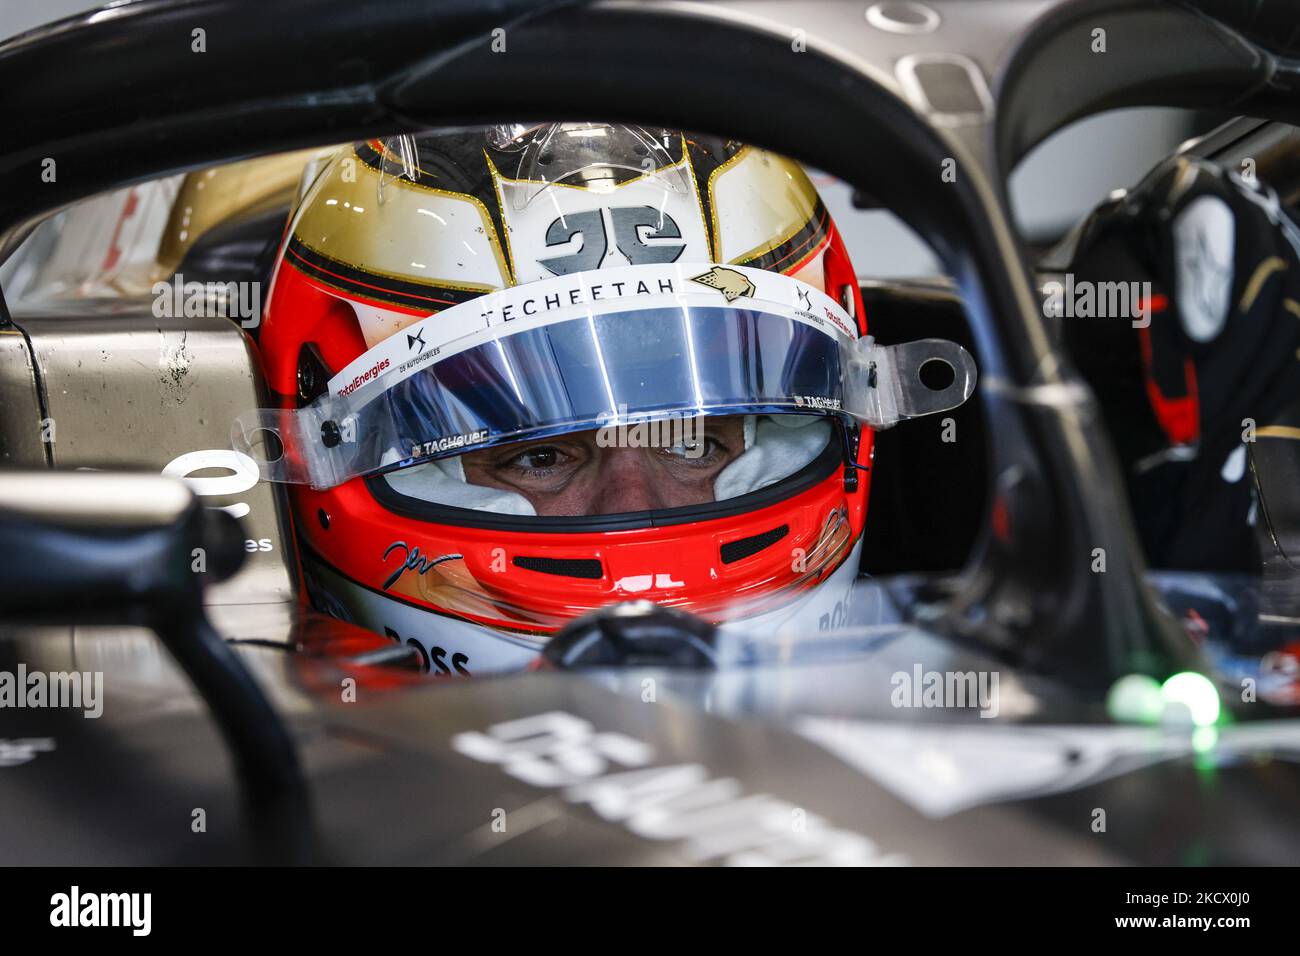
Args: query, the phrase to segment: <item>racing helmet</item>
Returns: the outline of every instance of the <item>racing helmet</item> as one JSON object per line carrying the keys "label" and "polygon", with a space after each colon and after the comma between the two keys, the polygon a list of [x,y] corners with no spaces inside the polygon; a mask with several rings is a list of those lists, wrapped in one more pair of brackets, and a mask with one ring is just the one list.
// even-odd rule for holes
{"label": "racing helmet", "polygon": [[[839,624],[857,570],[868,499],[874,427],[923,411],[895,381],[911,357],[872,345],[854,270],[830,215],[803,169],[791,160],[743,143],[670,129],[588,122],[505,125],[376,139],[347,146],[310,174],[279,251],[258,342],[273,402],[237,423],[234,442],[272,479],[288,482],[307,591],[316,607],[418,648],[433,672],[468,674],[527,667],[555,632],[577,616],[613,602],[646,599],[729,627],[736,622],[817,629]],[[957,391],[969,395],[971,377],[960,353]]]}

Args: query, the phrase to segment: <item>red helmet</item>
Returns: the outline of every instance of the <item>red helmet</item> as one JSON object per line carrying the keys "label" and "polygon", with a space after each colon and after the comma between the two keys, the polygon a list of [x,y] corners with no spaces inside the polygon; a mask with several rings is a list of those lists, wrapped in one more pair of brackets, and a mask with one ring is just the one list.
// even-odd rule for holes
{"label": "red helmet", "polygon": [[[876,381],[889,370],[871,349],[856,276],[834,223],[799,164],[745,144],[663,129],[590,122],[471,129],[368,141],[343,149],[319,169],[295,211],[274,275],[258,343],[278,409],[262,411],[257,425],[280,435],[284,451],[261,465],[270,477],[288,481],[309,594],[325,610],[422,648],[433,671],[475,673],[526,665],[564,622],[607,603],[644,598],[716,621],[799,618],[814,627],[838,623],[865,521],[874,423],[901,417]],[[253,445],[246,422],[235,444]]]}

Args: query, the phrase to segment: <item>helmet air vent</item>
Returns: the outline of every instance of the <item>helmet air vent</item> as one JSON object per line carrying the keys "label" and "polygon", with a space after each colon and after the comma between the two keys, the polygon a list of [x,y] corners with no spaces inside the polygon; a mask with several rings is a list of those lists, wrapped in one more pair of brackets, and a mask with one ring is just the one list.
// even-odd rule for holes
{"label": "helmet air vent", "polygon": [[513,564],[524,569],[546,574],[594,580],[602,578],[604,574],[601,563],[598,559],[554,558],[535,556],[520,556],[513,559]]}
{"label": "helmet air vent", "polygon": [[758,534],[723,544],[720,549],[721,560],[725,564],[733,563],[749,557],[771,546],[786,536],[789,532],[789,525],[783,525]]}

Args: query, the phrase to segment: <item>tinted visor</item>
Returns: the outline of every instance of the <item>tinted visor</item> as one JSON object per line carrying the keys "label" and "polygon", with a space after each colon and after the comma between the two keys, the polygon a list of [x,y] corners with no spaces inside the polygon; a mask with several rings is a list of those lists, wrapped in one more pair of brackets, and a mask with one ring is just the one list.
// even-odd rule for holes
{"label": "tinted visor", "polygon": [[486,434],[480,445],[658,416],[718,414],[787,409],[802,395],[838,405],[841,374],[840,351],[835,339],[782,316],[725,307],[651,309],[574,319],[511,335],[455,355],[389,389],[364,419],[391,418],[396,446],[407,450],[463,434]]}
{"label": "tinted visor", "polygon": [[876,426],[962,403],[974,385],[974,367],[968,355],[952,343],[910,343],[941,352],[957,372],[950,387],[924,396],[925,412],[897,388],[898,353],[856,338],[854,323],[835,302],[814,288],[783,275],[740,267],[666,264],[580,273],[493,293],[415,323],[380,343],[330,381],[330,392],[303,410],[266,410],[236,426],[235,447],[258,458],[257,431],[274,431],[285,448],[281,457],[261,455],[265,477],[329,487],[345,480],[502,443],[663,418],[735,414],[827,414]]}

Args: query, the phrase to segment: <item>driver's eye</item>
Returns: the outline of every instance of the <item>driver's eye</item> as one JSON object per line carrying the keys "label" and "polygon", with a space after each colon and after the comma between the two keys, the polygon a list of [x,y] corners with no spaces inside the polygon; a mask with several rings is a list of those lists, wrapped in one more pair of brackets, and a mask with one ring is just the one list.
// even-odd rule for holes
{"label": "driver's eye", "polygon": [[680,440],[662,449],[663,453],[670,456],[681,458],[693,463],[709,461],[718,452],[725,450],[719,442],[712,438],[701,439]]}
{"label": "driver's eye", "polygon": [[539,470],[549,468],[559,464],[563,456],[559,449],[549,446],[542,446],[525,450],[507,463],[512,466],[522,468]]}

